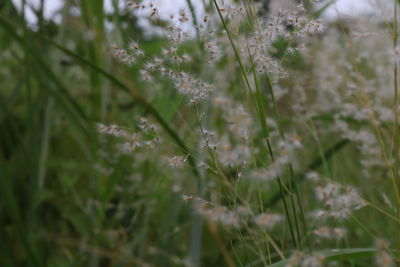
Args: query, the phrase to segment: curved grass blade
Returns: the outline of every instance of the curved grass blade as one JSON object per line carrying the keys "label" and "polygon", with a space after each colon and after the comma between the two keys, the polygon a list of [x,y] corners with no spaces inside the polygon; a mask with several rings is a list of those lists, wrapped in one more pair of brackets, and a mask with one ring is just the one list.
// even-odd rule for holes
{"label": "curved grass blade", "polygon": [[45,41],[49,44],[70,56],[74,58],[83,64],[88,66],[102,75],[119,88],[132,97],[132,99],[136,102],[149,113],[153,116],[167,133],[176,143],[188,156],[188,161],[191,166],[192,170],[196,177],[200,177],[196,167],[195,161],[189,149],[183,141],[179,136],[169,125],[164,119],[161,115],[149,102],[139,94],[133,91],[126,85],[116,78],[111,74],[82,57],[70,50],[56,43],[43,35],[37,34],[36,36]]}

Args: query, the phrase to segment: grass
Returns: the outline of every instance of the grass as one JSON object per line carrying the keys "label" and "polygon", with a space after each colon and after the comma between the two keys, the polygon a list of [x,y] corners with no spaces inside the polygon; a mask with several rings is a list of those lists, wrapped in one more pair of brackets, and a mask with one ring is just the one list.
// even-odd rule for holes
{"label": "grass", "polygon": [[[345,266],[394,266],[400,248],[396,235],[400,220],[399,207],[398,69],[396,60],[392,62],[383,56],[375,63],[371,57],[361,69],[357,58],[372,51],[342,29],[356,27],[349,22],[327,23],[325,30],[299,39],[275,39],[261,55],[252,45],[253,32],[274,28],[274,20],[264,24],[256,18],[264,13],[256,11],[254,1],[247,1],[240,12],[229,18],[221,1],[212,0],[206,7],[212,27],[219,30],[213,35],[202,37],[202,27],[194,30],[194,38],[176,41],[166,40],[167,34],[177,34],[164,26],[161,36],[148,36],[130,10],[116,8],[111,14],[105,13],[102,1],[66,1],[60,12],[62,23],[58,24],[44,17],[42,7],[37,10],[38,25],[28,25],[24,12],[18,12],[11,0],[0,5],[0,39],[1,57],[0,78],[3,82],[0,96],[0,266],[286,266],[301,254],[297,266],[326,266],[330,261]],[[111,45],[115,43],[123,50],[135,39],[145,53],[131,66],[126,66],[113,56]],[[378,25],[380,32],[387,33],[387,47],[398,49],[398,3],[394,0],[393,21]],[[176,46],[162,64],[171,72],[167,75],[149,71],[154,81],[142,81],[143,70],[157,57],[162,57],[160,50]],[[328,1],[318,10],[309,12],[302,24],[284,29],[288,34],[303,34],[333,1]],[[328,213],[341,201],[348,201],[352,213],[341,218],[317,219],[310,214],[318,210]],[[188,105],[191,92],[204,86],[204,81],[215,86],[201,101]],[[194,2],[187,0],[189,23],[201,25],[204,18],[197,17]],[[132,145],[136,137],[139,145],[126,154],[120,151],[121,144]],[[393,88],[388,95],[380,96],[378,90],[367,90],[372,86]],[[261,73],[262,55],[268,56],[269,72]],[[191,54],[192,62],[174,60],[184,53]],[[298,47],[304,41],[306,48],[291,55],[287,49]],[[390,109],[393,117],[382,119],[382,109]],[[98,134],[98,123],[106,124],[107,133]],[[182,161],[183,168],[170,167],[171,160]],[[354,207],[354,191],[364,206]],[[169,25],[156,13],[156,25]],[[341,229],[346,229],[343,238],[333,237]],[[193,77],[181,83],[183,71]],[[78,16],[69,12],[71,7],[81,10]],[[212,51],[211,39],[222,51]],[[209,65],[213,53],[222,55]],[[347,89],[354,85],[356,92],[349,96]],[[379,43],[379,38],[370,38],[367,43]],[[328,191],[333,185],[340,193]],[[331,233],[324,239],[324,231]],[[387,66],[391,72],[382,71]]]}

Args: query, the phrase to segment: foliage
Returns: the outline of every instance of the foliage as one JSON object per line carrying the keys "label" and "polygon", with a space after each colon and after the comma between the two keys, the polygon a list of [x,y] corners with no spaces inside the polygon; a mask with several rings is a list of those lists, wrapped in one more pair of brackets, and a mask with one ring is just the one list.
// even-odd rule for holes
{"label": "foliage", "polygon": [[[206,16],[200,17],[189,0],[187,9],[177,10],[176,16],[166,19],[160,16],[156,5],[149,2],[127,1],[125,8],[119,8],[119,1],[113,1],[114,11],[106,14],[102,1],[66,1],[60,12],[61,24],[43,17],[43,6],[36,10],[37,24],[28,25],[25,14],[8,1],[0,3],[0,78],[3,82],[0,94],[0,266],[327,266],[335,263],[344,266],[394,266],[400,247],[398,236],[400,195],[399,186],[400,144],[398,120],[398,33],[396,0],[390,21],[343,20],[324,22],[318,18],[333,1],[327,1],[313,11],[310,3],[288,11],[261,10],[265,5],[252,1],[229,4],[224,1],[210,1],[205,7]],[[146,14],[151,29],[139,27],[142,14]]]}

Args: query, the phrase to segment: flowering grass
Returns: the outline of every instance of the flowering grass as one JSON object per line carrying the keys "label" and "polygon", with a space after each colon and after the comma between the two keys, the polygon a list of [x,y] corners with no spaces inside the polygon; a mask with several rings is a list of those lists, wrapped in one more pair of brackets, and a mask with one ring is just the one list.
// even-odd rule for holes
{"label": "flowering grass", "polygon": [[[66,2],[61,12],[62,21],[59,25],[45,19],[41,8],[37,9],[38,24],[28,25],[23,12],[18,12],[10,1],[0,7],[0,40],[2,65],[0,72],[5,87],[0,92],[0,215],[0,266],[397,266],[400,258],[400,188],[399,177],[400,157],[398,83],[398,2],[390,0],[389,14],[384,17],[337,18],[334,22],[319,17],[333,1],[307,1],[288,10],[266,10],[260,3],[253,1],[230,2],[214,0],[203,3],[204,13],[200,16],[192,2],[187,0],[187,9],[179,8],[166,19],[161,15],[155,1],[127,1],[124,8],[118,8],[118,1],[113,1],[115,11],[108,15],[96,1]],[[145,30],[136,23],[140,16],[153,27]],[[383,6],[378,3],[377,10],[384,13]]]}

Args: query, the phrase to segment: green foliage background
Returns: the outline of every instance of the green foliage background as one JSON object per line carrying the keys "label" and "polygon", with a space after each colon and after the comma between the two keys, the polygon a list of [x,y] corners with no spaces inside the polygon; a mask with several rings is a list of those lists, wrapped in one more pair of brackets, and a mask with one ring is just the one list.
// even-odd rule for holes
{"label": "green foliage background", "polygon": [[[112,157],[112,141],[100,140],[95,127],[98,122],[116,123],[135,130],[138,116],[150,116],[158,122],[171,143],[184,151],[193,145],[187,132],[177,131],[183,122],[177,114],[178,110],[185,110],[182,97],[172,91],[168,82],[159,81],[159,94],[148,97],[145,85],[140,81],[137,67],[127,68],[112,59],[110,47],[113,42],[125,47],[131,39],[138,40],[148,56],[159,51],[165,43],[156,37],[147,38],[137,24],[137,20],[128,10],[105,14],[102,0],[66,1],[60,13],[62,17],[62,24],[46,20],[41,9],[37,10],[38,24],[28,26],[24,14],[17,11],[11,1],[0,1],[0,227],[0,266],[142,266],[146,263],[162,266],[181,266],[193,237],[191,208],[183,204],[180,197],[170,191],[171,177],[162,169],[154,168],[150,159],[141,160],[140,169],[132,169],[132,157]],[[222,229],[218,235],[206,228],[203,234],[202,266],[222,266],[226,264],[219,250],[218,239],[235,248],[231,252],[237,264],[241,265],[240,258],[245,262],[257,262],[257,256],[233,243]],[[337,165],[337,157],[352,157],[352,147],[347,148],[347,140],[328,140],[321,143],[322,152],[316,148],[310,149],[304,169],[316,169],[322,166],[324,160],[329,160],[328,171]],[[359,220],[369,220],[373,232],[385,227],[386,232],[396,232],[395,225],[388,226],[375,215],[371,221],[369,213],[361,213],[360,218],[348,224],[356,233],[350,243],[356,243],[363,247],[370,247],[369,231],[358,225]],[[337,252],[333,257],[371,256],[374,249],[355,250]],[[123,216],[113,216],[119,211],[115,208],[121,201],[133,204]],[[113,167],[111,175],[105,176],[95,167],[100,165]],[[305,63],[299,58],[289,64],[295,68],[303,69]],[[127,181],[126,177],[139,172],[144,179]],[[185,43],[188,49],[200,50],[195,40]],[[68,11],[74,6],[80,9],[81,15],[73,16]],[[118,187],[130,187],[130,194],[118,192]],[[265,199],[274,199],[274,190],[265,193]],[[236,95],[241,83],[232,85],[232,93]],[[346,175],[355,171],[350,167],[341,169]],[[195,64],[187,67],[195,71],[204,67]],[[279,58],[279,48],[285,49],[288,44],[277,42]],[[106,23],[113,23],[113,31],[105,30]],[[343,266],[357,266],[350,261],[344,261]],[[326,118],[319,118],[322,123],[331,119],[328,113]],[[116,203],[112,208],[101,203]],[[100,155],[106,150],[110,158]],[[226,58],[220,64],[230,64]],[[344,146],[348,149],[346,154],[341,151]],[[303,193],[311,194],[310,190],[303,189]],[[101,206],[94,209],[95,201]],[[116,8],[119,1],[113,1]],[[359,262],[368,264],[369,260]],[[188,182],[191,187],[195,182]],[[118,238],[110,238],[114,234]]]}

